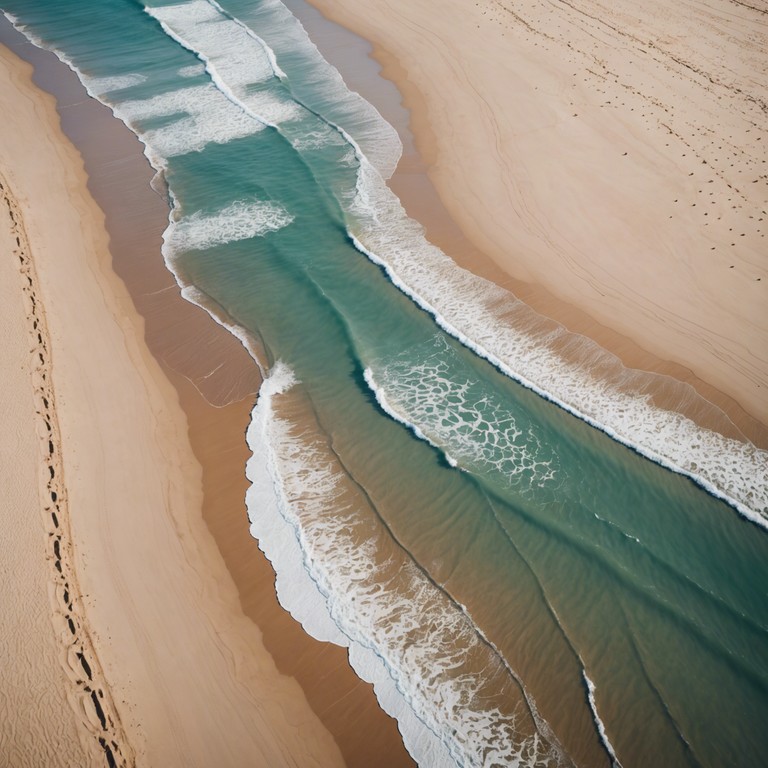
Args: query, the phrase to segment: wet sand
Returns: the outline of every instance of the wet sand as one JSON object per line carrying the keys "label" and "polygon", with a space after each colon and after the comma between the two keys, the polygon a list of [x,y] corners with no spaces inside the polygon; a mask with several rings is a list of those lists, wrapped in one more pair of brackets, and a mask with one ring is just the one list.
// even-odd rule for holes
{"label": "wet sand", "polygon": [[[311,1],[324,15],[371,40],[385,76],[395,82],[403,95],[419,155],[407,152],[391,184],[411,215],[425,225],[429,237],[461,265],[505,287],[543,315],[595,340],[629,367],[663,374],[692,385],[702,396],[722,409],[745,435],[759,446],[767,447],[768,300],[765,295],[768,180],[762,144],[768,140],[768,121],[758,99],[766,49],[756,43],[765,37],[764,14],[744,6],[727,11],[719,4],[704,19],[697,10],[649,10],[647,19],[623,9],[549,7],[528,2],[516,9],[504,2],[442,3],[438,13],[428,4]],[[654,26],[658,18],[679,32],[677,47]],[[723,72],[723,54],[735,61],[731,72]]]}
{"label": "wet sand", "polygon": [[[37,81],[57,95],[63,130],[84,150],[89,189],[105,211],[113,266],[124,286],[110,272],[105,233],[93,256],[98,260],[99,287],[107,303],[117,295],[116,323],[130,337],[124,346],[136,370],[151,374],[131,396],[116,379],[120,370],[133,381],[137,372],[122,368],[106,352],[90,378],[104,377],[104,387],[71,373],[88,362],[83,347],[54,322],[53,351],[61,358],[65,455],[77,456],[69,498],[77,497],[73,552],[87,598],[84,611],[116,705],[125,722],[124,764],[136,763],[241,765],[245,761],[310,765],[412,765],[394,724],[378,707],[370,687],[360,681],[349,668],[344,650],[311,640],[276,603],[273,572],[249,534],[244,502],[246,446],[244,436],[259,379],[258,370],[238,342],[198,308],[184,301],[159,256],[160,236],[169,215],[163,200],[147,186],[152,174],[137,140],[99,104],[85,97],[75,77],[53,57],[15,38],[6,28],[2,36],[35,62]],[[24,85],[25,96],[45,118],[59,157],[71,158],[69,174],[84,182],[80,157],[57,132],[58,117],[50,100]],[[147,391],[157,420],[154,439],[134,434],[125,421],[136,413],[114,415],[121,396],[141,401],[140,389]],[[87,418],[77,386],[111,399],[111,406],[94,404],[100,425]],[[104,217],[82,190],[80,218],[86,231]],[[36,221],[46,218],[35,197],[22,191],[19,198]],[[138,461],[146,487],[134,493],[129,486]],[[41,659],[37,670],[47,682],[60,674]],[[47,291],[69,296],[52,270]],[[108,518],[89,519],[82,506],[96,514],[101,502]],[[62,765],[80,760],[73,753],[62,755]],[[157,456],[152,442],[164,444],[163,459]],[[109,485],[120,465],[118,489]],[[168,475],[145,465],[153,459]],[[8,66],[26,69],[7,56]]]}

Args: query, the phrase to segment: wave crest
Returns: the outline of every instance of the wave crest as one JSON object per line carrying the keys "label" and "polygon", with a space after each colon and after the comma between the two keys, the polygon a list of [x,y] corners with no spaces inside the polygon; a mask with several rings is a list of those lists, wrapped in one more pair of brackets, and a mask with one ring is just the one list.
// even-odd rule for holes
{"label": "wave crest", "polygon": [[251,202],[238,201],[212,214],[205,214],[198,212],[183,217],[172,225],[168,237],[170,248],[173,253],[202,250],[226,243],[253,238],[289,226],[294,217],[278,204],[267,202]]}

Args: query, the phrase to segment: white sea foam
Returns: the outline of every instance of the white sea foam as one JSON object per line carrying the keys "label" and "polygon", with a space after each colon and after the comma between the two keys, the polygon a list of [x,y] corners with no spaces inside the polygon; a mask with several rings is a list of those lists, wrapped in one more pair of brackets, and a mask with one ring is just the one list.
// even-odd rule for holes
{"label": "white sea foam", "polygon": [[[764,527],[768,527],[768,452],[701,427],[679,413],[656,408],[642,386],[632,387],[632,381],[641,374],[627,371],[617,359],[587,339],[545,322],[507,291],[463,269],[425,240],[421,227],[408,218],[397,199],[365,157],[358,150],[359,172],[357,193],[350,211],[355,218],[351,233],[356,247],[383,268],[393,283],[436,319],[442,328],[507,375],[651,459],[679,473],[686,474],[713,494],[731,503],[743,516]],[[567,361],[554,349],[553,342],[579,345],[591,365],[579,365]],[[605,374],[607,368],[614,374],[611,382]]]}
{"label": "white sea foam", "polygon": [[349,642],[324,609],[325,598],[305,566],[300,534],[281,513],[280,507],[282,500],[273,477],[276,472],[274,450],[269,442],[273,398],[291,388],[296,382],[293,372],[279,361],[264,379],[247,433],[247,441],[252,454],[247,463],[246,472],[250,484],[246,499],[252,534],[267,557],[273,564],[276,574],[276,590],[280,601],[314,638],[346,647]]}
{"label": "white sea foam", "polygon": [[592,714],[602,742],[611,758],[613,768],[622,768],[617,756],[614,748],[607,734],[605,726],[599,715],[595,695],[596,691],[596,687],[592,680],[588,677],[586,671],[582,671],[583,677],[587,688],[588,700]]}
{"label": "white sea foam", "polygon": [[276,574],[276,590],[280,603],[302,626],[306,632],[317,639],[349,648],[350,661],[360,677],[373,685],[385,711],[405,722],[406,744],[412,755],[428,757],[436,767],[453,765],[443,747],[403,703],[381,659],[366,649],[350,647],[352,642],[339,628],[331,615],[326,596],[321,590],[308,565],[304,537],[291,510],[283,485],[272,433],[275,425],[273,399],[294,386],[295,378],[290,369],[278,362],[264,379],[247,433],[247,439],[252,455],[247,464],[246,473],[250,483],[246,499],[252,534],[272,564]]}
{"label": "white sea foam", "polygon": [[440,448],[454,465],[493,476],[500,483],[524,493],[558,482],[558,464],[554,446],[545,445],[538,435],[535,424],[522,423],[503,398],[498,397],[494,392],[479,388],[469,372],[463,377],[455,355],[443,338],[438,336],[428,344],[417,348],[410,347],[402,356],[375,362],[365,373],[365,378],[381,406],[398,420],[406,424],[421,438]]}
{"label": "white sea foam", "polygon": [[269,60],[270,66],[274,75],[282,79],[286,79],[287,75],[280,67],[274,52],[256,33],[240,20],[230,14],[215,0],[206,0],[213,8],[240,28],[249,37],[258,43],[264,50]]}
{"label": "white sea foam", "polygon": [[[147,99],[118,102],[112,105],[114,112],[139,134],[155,153],[165,158],[201,150],[210,143],[227,143],[232,140],[254,134],[263,129],[263,125],[251,119],[229,101],[212,85],[206,84],[170,91]],[[177,116],[173,121],[157,128],[146,128],[144,123],[154,118]]]}
{"label": "white sea foam", "polygon": [[[282,44],[293,43],[290,59],[295,59],[297,50],[303,55],[304,67],[320,67],[329,79],[313,82],[313,88],[302,87],[302,78],[291,79],[278,65],[275,51],[251,29],[222,10],[215,0],[193,0],[189,3],[163,8],[148,8],[147,12],[159,20],[167,34],[194,53],[204,62],[212,81],[227,98],[249,116],[277,129],[296,149],[305,153],[304,158],[312,168],[313,160],[308,151],[329,146],[350,147],[339,155],[335,167],[354,167],[358,145],[346,128],[335,121],[340,120],[359,135],[373,155],[373,161],[385,176],[391,175],[398,161],[402,147],[395,132],[370,105],[347,89],[340,77],[320,56],[293,15],[284,8],[281,16],[274,5],[260,7],[259,14],[270,15],[268,30],[282,30],[278,36]],[[343,205],[348,205],[354,193],[349,179],[323,180],[332,184],[334,193]],[[265,82],[272,80],[272,88],[254,87],[254,71]],[[332,88],[318,86],[330,82]]]}
{"label": "white sea foam", "polygon": [[245,110],[249,116],[272,126],[302,117],[302,109],[295,101],[275,90],[254,87],[280,75],[274,68],[274,60],[266,46],[251,31],[235,20],[231,19],[205,0],[194,0],[183,4],[146,9],[149,14],[160,21],[165,31],[202,59],[213,80],[231,101]]}
{"label": "white sea foam", "polygon": [[204,249],[231,242],[248,239],[287,227],[294,219],[283,207],[273,203],[236,201],[222,210],[209,214],[198,212],[183,217],[178,221],[168,237],[169,244],[173,253]]}
{"label": "white sea foam", "polygon": [[182,67],[176,72],[180,77],[187,78],[197,77],[205,73],[205,66],[201,63],[199,64],[194,64]]}
{"label": "white sea foam", "polygon": [[[327,622],[328,614],[350,643],[350,658],[360,676],[373,681],[382,707],[398,719],[408,749],[421,764],[474,766],[554,764],[566,758],[543,737],[549,733],[524,689],[492,647],[481,639],[469,617],[424,575],[401,550],[381,549],[377,542],[389,536],[370,529],[377,517],[366,506],[365,497],[344,483],[344,474],[322,440],[300,433],[276,410],[281,394],[294,383],[290,372],[278,364],[262,389],[247,436],[253,453],[247,472],[253,484],[247,500],[254,531],[276,566],[280,599],[314,637],[336,632]],[[507,680],[504,701],[514,701],[509,684],[520,684],[517,704],[513,712],[501,712],[488,695],[488,679]]]}
{"label": "white sea foam", "polygon": [[402,153],[402,144],[396,130],[383,118],[377,109],[357,93],[350,90],[336,68],[328,63],[308,36],[302,24],[280,0],[263,0],[244,11],[241,21],[253,29],[258,29],[258,37],[272,54],[275,61],[284,60],[281,77],[299,102],[333,126],[337,126],[353,138],[384,179],[388,179],[394,171]]}
{"label": "white sea foam", "polygon": [[[226,13],[218,3],[205,0],[190,0],[175,5],[146,8],[147,12],[155,18],[163,22],[183,36],[196,48],[203,40],[209,50],[216,51],[216,57],[229,63],[228,81],[234,86],[264,82],[275,76],[279,77],[283,74],[258,36],[237,20]],[[255,53],[251,42],[255,42],[260,53]]]}
{"label": "white sea foam", "polygon": [[[125,123],[139,136],[146,148],[145,152],[155,168],[164,168],[167,158],[201,150],[210,143],[224,144],[235,139],[255,134],[264,129],[263,123],[246,114],[228,99],[212,84],[189,87],[163,93],[147,99],[119,101],[113,96],[119,89],[144,82],[147,78],[137,74],[100,78],[82,73],[65,54],[54,49],[56,56],[75,71],[89,94],[109,106],[117,117]],[[142,122],[162,117],[176,117],[160,128],[146,128]],[[42,41],[37,41],[41,47],[45,47]]]}
{"label": "white sea foam", "polygon": [[111,92],[120,90],[141,84],[147,80],[146,76],[138,73],[133,73],[108,77],[89,77],[89,86],[93,93],[103,96]]}
{"label": "white sea foam", "polygon": [[[314,150],[329,146],[348,147],[347,142],[339,132],[331,127],[323,124],[294,140],[293,145],[298,151]],[[354,161],[354,154],[351,159]]]}
{"label": "white sea foam", "polygon": [[442,453],[449,465],[458,468],[459,464],[455,458],[445,451],[444,447],[432,441],[415,423],[411,421],[390,402],[383,388],[378,385],[370,368],[364,369],[364,379],[374,395],[377,402],[384,412],[396,421],[404,425],[419,438],[427,442]]}

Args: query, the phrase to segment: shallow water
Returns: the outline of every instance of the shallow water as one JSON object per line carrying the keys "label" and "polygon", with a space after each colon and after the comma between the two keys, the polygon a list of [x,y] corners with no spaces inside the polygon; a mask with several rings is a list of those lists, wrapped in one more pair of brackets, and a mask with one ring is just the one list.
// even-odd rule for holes
{"label": "shallow water", "polygon": [[[220,309],[266,350],[261,365],[271,371],[249,429],[251,491],[248,501],[254,531],[276,566],[281,600],[313,634],[350,646],[351,659],[362,676],[375,681],[382,705],[398,717],[408,749],[425,765],[609,764],[614,757],[623,765],[763,765],[768,751],[763,723],[768,713],[768,541],[764,530],[681,475],[669,472],[549,401],[555,400],[658,459],[685,469],[758,520],[765,506],[765,455],[748,445],[704,432],[681,417],[650,406],[640,382],[589,347],[529,313],[514,298],[454,267],[426,242],[385,186],[401,152],[397,134],[323,62],[289,12],[276,0],[143,5],[125,0],[60,5],[46,2],[4,2],[26,31],[73,63],[89,89],[141,135],[176,204],[163,255],[193,300]],[[556,351],[566,344],[588,365],[571,366]],[[546,395],[547,400],[514,380],[515,376]]]}

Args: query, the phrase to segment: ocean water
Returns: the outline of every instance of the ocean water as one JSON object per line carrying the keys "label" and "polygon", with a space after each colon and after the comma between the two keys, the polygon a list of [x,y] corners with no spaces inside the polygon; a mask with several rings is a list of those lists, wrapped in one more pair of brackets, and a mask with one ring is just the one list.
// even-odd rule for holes
{"label": "ocean water", "polygon": [[[397,132],[325,62],[297,20],[279,0],[192,0],[178,4],[104,0],[100,3],[4,0],[3,8],[23,32],[73,66],[89,90],[138,134],[174,206],[162,254],[189,299],[203,305],[248,345],[267,376],[248,431],[251,530],[276,567],[278,597],[310,634],[347,646],[354,669],[374,685],[382,706],[397,718],[408,750],[424,766],[650,765],[761,766],[768,759],[768,456],[737,436],[736,429],[685,386],[663,383],[675,411],[661,409],[648,394],[659,382],[622,368],[608,353],[538,316],[508,293],[460,269],[429,243],[386,186],[402,150]],[[688,417],[705,414],[722,432],[703,430]]]}

